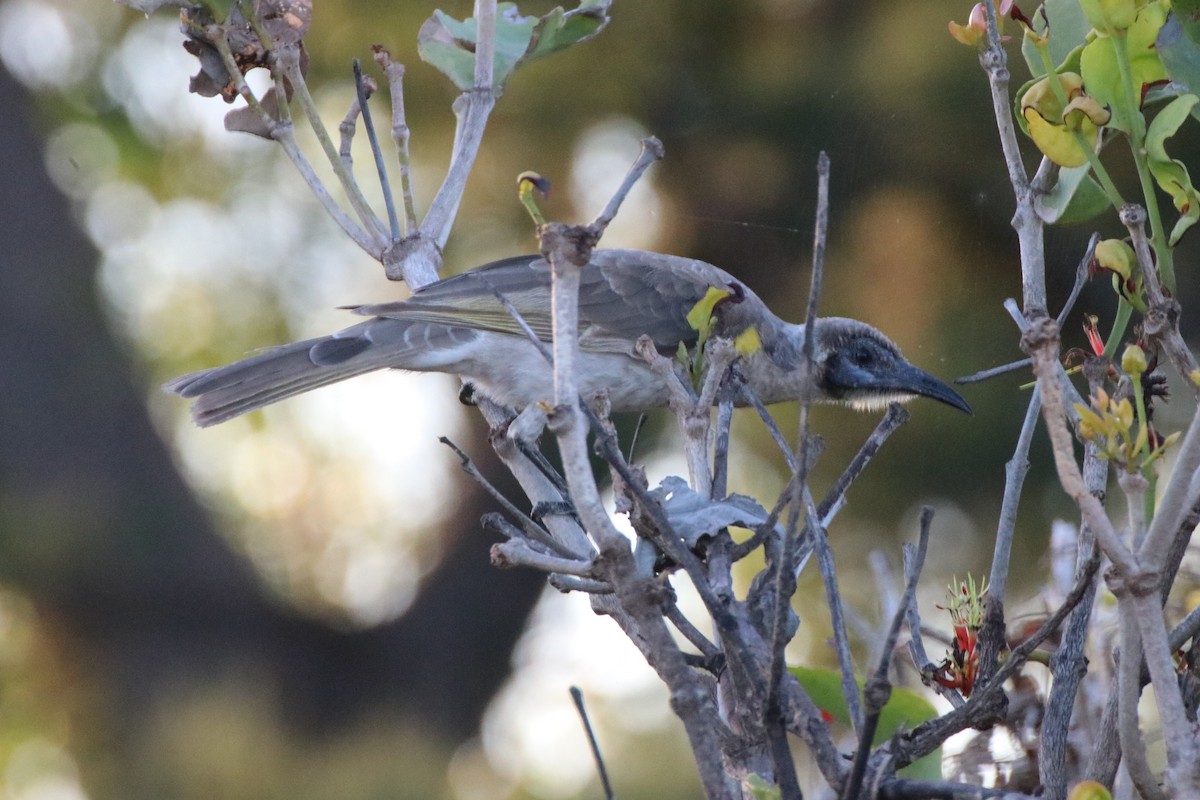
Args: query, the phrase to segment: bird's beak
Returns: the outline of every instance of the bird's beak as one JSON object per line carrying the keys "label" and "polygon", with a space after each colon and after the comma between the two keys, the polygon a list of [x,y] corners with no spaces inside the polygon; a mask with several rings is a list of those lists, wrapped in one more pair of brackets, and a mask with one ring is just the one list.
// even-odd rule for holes
{"label": "bird's beak", "polygon": [[948,385],[926,372],[910,364],[904,364],[893,371],[886,380],[889,385],[883,388],[924,396],[944,403],[969,414],[973,413],[971,407],[964,398]]}

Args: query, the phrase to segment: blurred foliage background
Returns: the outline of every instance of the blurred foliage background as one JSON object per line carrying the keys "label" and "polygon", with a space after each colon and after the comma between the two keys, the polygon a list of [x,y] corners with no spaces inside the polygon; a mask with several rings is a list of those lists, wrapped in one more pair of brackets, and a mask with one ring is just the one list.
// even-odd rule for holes
{"label": "blurred foliage background", "polygon": [[[591,615],[585,599],[547,592],[536,574],[491,570],[478,516],[492,507],[435,437],[449,434],[512,496],[517,496],[490,454],[479,415],[455,403],[456,382],[441,376],[372,375],[207,431],[190,426],[183,403],[157,390],[171,376],[345,324],[336,306],[404,297],[405,291],[342,237],[271,143],[222,130],[223,103],[186,93],[195,66],[169,11],[147,18],[102,0],[5,0],[0,5],[0,214],[0,671],[0,798],[599,797],[567,686],[583,687],[622,797],[694,797],[694,768],[661,690],[613,625]],[[947,20],[965,20],[970,3],[797,0],[619,2],[599,39],[521,69],[499,101],[446,254],[452,272],[536,247],[528,220],[514,196],[515,175],[534,168],[555,182],[546,214],[564,220],[591,219],[651,132],[667,149],[604,242],[704,258],[744,278],[783,316],[798,320],[806,296],[818,150],[833,158],[831,241],[822,313],[860,317],[886,331],[915,363],[946,379],[1019,358],[1016,332],[1000,303],[1020,290],[1009,193],[984,79],[973,53],[946,34]],[[865,631],[877,623],[880,570],[867,567],[872,550],[897,565],[898,541],[914,538],[920,504],[938,508],[922,598],[928,617],[951,575],[987,570],[1003,475],[1027,401],[1021,372],[964,390],[976,412],[971,418],[924,401],[859,481],[832,531],[845,593]],[[337,126],[354,94],[349,62],[380,43],[408,65],[405,92],[419,205],[425,208],[446,166],[453,127],[451,85],[416,57],[416,33],[435,3],[323,0],[306,41],[310,80],[329,125]],[[1068,510],[1039,441],[1022,503],[1012,599],[1037,609],[1050,521]],[[739,417],[732,488],[772,503],[786,475],[755,420]],[[813,485],[828,486],[877,421],[842,409],[819,409],[814,425],[828,443]],[[809,665],[830,662],[819,582],[808,575],[801,585],[802,630],[789,655]],[[1048,231],[1051,298],[1065,300],[1091,226]],[[652,480],[683,471],[668,418],[655,415],[642,454]],[[1066,346],[1083,346],[1080,313],[1112,314],[1113,294],[1101,280],[1087,289],[1067,330]],[[1184,309],[1195,303],[1195,239],[1177,256]],[[456,18],[470,16],[470,1],[441,3]],[[544,14],[554,3],[525,1],[522,13]],[[777,407],[776,418],[789,431],[795,409]],[[386,141],[388,116],[378,101],[375,118]],[[1097,223],[1108,235],[1122,235],[1115,218]],[[1013,46],[1014,86],[1026,74]]]}

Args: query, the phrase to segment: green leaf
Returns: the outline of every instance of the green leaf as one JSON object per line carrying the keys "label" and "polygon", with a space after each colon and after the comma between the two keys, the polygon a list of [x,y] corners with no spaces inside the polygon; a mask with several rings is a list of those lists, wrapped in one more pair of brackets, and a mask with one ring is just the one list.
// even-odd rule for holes
{"label": "green leaf", "polygon": [[534,30],[529,46],[520,63],[525,63],[588,40],[599,34],[608,25],[611,0],[583,0],[576,9],[565,13],[560,6],[541,18]]}
{"label": "green leaf", "polygon": [[[1075,49],[1081,48],[1092,29],[1077,0],[1046,0],[1033,16],[1034,30],[1041,35],[1049,25],[1048,45],[1052,63],[1061,65],[1057,71],[1078,71],[1078,67],[1069,67],[1063,63]],[[1022,44],[1022,53],[1033,76],[1039,77],[1045,74],[1041,59],[1030,37],[1024,37]]]}
{"label": "green leaf", "polygon": [[[928,720],[936,718],[938,714],[934,706],[919,693],[902,687],[893,688],[889,701],[882,710],[872,745],[876,745],[886,741],[902,730],[909,730]],[[820,709],[844,725],[850,725],[849,715],[841,689],[841,675],[835,670],[795,666],[788,668]],[[901,770],[898,774],[915,779],[936,780],[941,779],[941,750],[938,749]],[[857,681],[860,688],[863,682]]]}
{"label": "green leaf", "polygon": [[1170,79],[1186,86],[1188,91],[1200,94],[1200,46],[1185,34],[1177,13],[1173,11],[1161,29],[1156,40],[1156,50]]}
{"label": "green leaf", "polygon": [[752,774],[745,781],[746,787],[749,791],[749,797],[753,800],[781,800],[782,796],[781,790],[779,787],[769,783],[760,776],[756,774]]}
{"label": "green leaf", "polygon": [[[543,17],[521,16],[513,2],[499,3],[497,7],[495,56],[493,66],[493,91],[501,92],[512,73],[520,64],[561,50],[595,36],[608,24],[610,0],[583,0],[577,9],[565,13],[560,6]],[[477,22],[474,18],[458,21],[438,9],[422,26],[418,35],[418,54],[425,61],[440,70],[461,90],[473,89],[477,38]]]}
{"label": "green leaf", "polygon": [[1086,164],[1078,167],[1061,169],[1055,186],[1045,195],[1038,200],[1037,211],[1043,222],[1065,224],[1085,221],[1094,217],[1111,207],[1109,200],[1097,182],[1089,176],[1090,165]]}
{"label": "green leaf", "polygon": [[[1080,69],[1088,94],[1114,111],[1110,126],[1126,132],[1130,132],[1133,118],[1139,113],[1139,107],[1129,108],[1118,65],[1115,40],[1107,36],[1098,36],[1084,47],[1080,61]],[[1133,96],[1135,103],[1140,103],[1144,85],[1166,80],[1167,74],[1155,50],[1156,39],[1166,20],[1166,8],[1159,2],[1153,2],[1142,9],[1133,25],[1128,30],[1126,39],[1133,82]]]}
{"label": "green leaf", "polygon": [[1187,168],[1182,162],[1169,157],[1165,148],[1166,140],[1175,134],[1200,100],[1196,95],[1190,94],[1179,97],[1167,105],[1155,116],[1148,129],[1146,139],[1146,150],[1149,168],[1158,185],[1171,196],[1180,217],[1173,229],[1168,241],[1169,246],[1175,246],[1185,231],[1200,220],[1200,197],[1191,182]]}

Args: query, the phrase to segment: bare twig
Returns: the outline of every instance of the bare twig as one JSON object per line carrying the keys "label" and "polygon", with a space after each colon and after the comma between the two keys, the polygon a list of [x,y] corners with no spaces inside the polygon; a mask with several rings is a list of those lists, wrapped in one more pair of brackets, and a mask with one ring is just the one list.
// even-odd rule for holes
{"label": "bare twig", "polygon": [[411,164],[409,152],[410,131],[406,119],[403,89],[404,65],[391,59],[390,54],[381,47],[375,47],[374,58],[384,71],[389,84],[392,110],[392,136],[396,145],[402,198],[405,212],[405,234],[411,234],[417,230],[417,223],[411,175]]}
{"label": "bare twig", "polygon": [[285,77],[293,87],[295,97],[299,102],[304,114],[362,226],[375,243],[374,252],[381,252],[387,233],[379,219],[375,216],[354,177],[345,167],[321,118],[300,68],[299,59],[299,49],[297,45],[284,44],[277,49],[276,54]]}
{"label": "bare twig", "polygon": [[[846,493],[889,437],[910,418],[909,412],[897,403],[893,403],[846,468],[818,507],[818,515],[823,525],[828,526],[832,518],[844,503]],[[776,526],[783,507],[791,492],[790,483],[794,478],[794,473],[784,490],[778,503],[764,523],[757,528],[753,536],[744,542],[734,546],[732,556],[735,561],[749,555]]]}
{"label": "bare twig", "polygon": [[572,686],[570,690],[570,694],[582,721],[597,768],[601,781],[606,800],[612,800],[615,796],[613,792],[599,747],[585,707],[582,692],[578,687]]}
{"label": "bare twig", "polygon": [[846,626],[842,602],[836,576],[836,569],[826,532],[819,519],[810,494],[804,486],[804,499],[807,518],[807,530],[813,543],[829,610],[832,634],[841,677],[841,686],[852,726],[856,733],[861,733],[863,726],[863,715]]}
{"label": "bare twig", "polygon": [[980,382],[995,377],[1032,366],[1032,359],[1026,358],[1020,360],[1006,364],[982,370],[971,374],[953,379],[955,384],[970,384]]}
{"label": "bare twig", "polygon": [[858,731],[858,743],[852,768],[841,795],[844,800],[854,800],[858,797],[881,712],[890,697],[891,687],[888,675],[892,657],[901,628],[910,607],[915,607],[915,597],[916,587],[927,550],[930,526],[934,512],[930,506],[924,506],[921,511],[919,535],[916,551],[907,575],[904,595],[893,617],[876,670],[864,687],[865,715],[863,724]]}
{"label": "bare twig", "polygon": [[672,624],[684,637],[690,643],[707,659],[711,660],[721,656],[721,650],[698,630],[682,612],[675,603],[671,603],[666,610],[666,617]]}
{"label": "bare twig", "polygon": [[1035,800],[1035,796],[998,789],[992,789],[944,781],[930,781],[896,778],[886,782],[880,787],[879,800]]}
{"label": "bare twig", "polygon": [[369,104],[369,97],[360,61],[356,58],[353,63],[357,97],[362,116],[363,124],[368,136],[386,208],[391,236],[393,241],[401,239],[402,234],[396,212],[394,199],[384,162],[383,155],[374,126]]}
{"label": "bare twig", "polygon": [[532,539],[546,546],[553,552],[563,557],[578,559],[577,555],[564,545],[559,542],[544,528],[531,519],[507,499],[499,490],[494,487],[478,469],[465,452],[443,435],[438,441],[450,448],[459,456],[463,470],[479,483],[482,488],[515,520],[521,525],[521,529]]}
{"label": "bare twig", "polygon": [[715,427],[713,461],[713,474],[710,498],[716,500],[726,496],[728,488],[728,476],[729,448],[735,395],[737,390],[732,370],[727,370],[718,395],[718,408]]}
{"label": "bare twig", "polygon": [[1012,113],[1012,105],[1009,94],[1010,75],[1007,66],[1007,56],[1002,44],[995,5],[984,2],[987,24],[987,46],[980,52],[980,62],[988,77],[995,117],[1004,158],[1017,207],[1012,222],[1018,236],[1022,273],[1023,305],[1026,315],[1044,313],[1046,308],[1045,267],[1043,243],[1043,224],[1035,208],[1036,192],[1030,181],[1022,160]]}
{"label": "bare twig", "polygon": [[591,579],[595,577],[594,563],[578,560],[572,557],[561,557],[548,554],[540,550],[534,549],[526,539],[522,538],[494,544],[491,549],[491,563],[498,568],[510,568],[520,566],[528,567],[552,574],[571,575],[581,578]]}
{"label": "bare twig", "polygon": [[[262,106],[245,81],[231,50],[224,28],[212,25],[208,30],[209,39],[213,42],[239,94],[257,113],[273,139],[277,141],[325,210],[349,238],[374,257],[378,258],[381,251],[379,244],[368,233],[348,216],[331,196],[296,142],[294,126],[289,118],[276,120]],[[278,102],[281,108],[286,104],[281,94]]]}
{"label": "bare twig", "polygon": [[654,163],[664,157],[665,151],[661,141],[657,137],[649,136],[641,140],[641,152],[606,206],[590,226],[597,239],[602,235],[615,216],[628,194],[647,169]]}
{"label": "bare twig", "polygon": [[[966,702],[958,691],[934,681],[929,681],[928,676],[934,667],[925,650],[923,638],[924,633],[920,619],[918,604],[914,598],[907,608],[907,620],[910,634],[909,651],[913,661],[924,682],[956,708],[961,707]],[[919,574],[924,561],[918,562],[916,547],[906,543],[902,548],[906,581],[913,581]],[[938,634],[930,632],[936,638]]]}
{"label": "bare twig", "polygon": [[[792,513],[780,558],[775,566],[773,581],[775,597],[773,607],[774,617],[771,636],[771,662],[768,674],[768,702],[772,707],[777,703],[779,683],[784,669],[784,649],[786,645],[786,616],[795,580],[790,568],[794,553],[798,546],[797,521],[801,514],[803,492],[807,478],[808,464],[807,454],[810,444],[808,432],[808,412],[812,397],[812,389],[807,381],[800,397],[798,444],[791,490]],[[816,312],[822,280],[828,223],[828,195],[830,164],[827,153],[821,152],[818,162],[818,195],[814,237],[813,263],[805,323],[807,327],[802,350],[802,358],[809,375],[815,373],[814,361]]]}

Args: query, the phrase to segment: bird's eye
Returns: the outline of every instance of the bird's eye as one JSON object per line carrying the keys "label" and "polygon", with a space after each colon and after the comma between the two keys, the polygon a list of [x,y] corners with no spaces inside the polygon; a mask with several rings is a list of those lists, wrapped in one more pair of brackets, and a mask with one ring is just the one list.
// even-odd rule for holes
{"label": "bird's eye", "polygon": [[873,356],[869,347],[863,344],[860,344],[851,349],[851,359],[856,366],[865,367],[871,364],[873,360]]}

